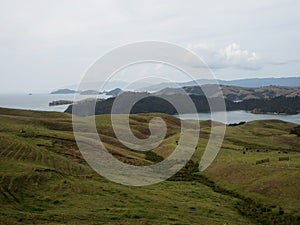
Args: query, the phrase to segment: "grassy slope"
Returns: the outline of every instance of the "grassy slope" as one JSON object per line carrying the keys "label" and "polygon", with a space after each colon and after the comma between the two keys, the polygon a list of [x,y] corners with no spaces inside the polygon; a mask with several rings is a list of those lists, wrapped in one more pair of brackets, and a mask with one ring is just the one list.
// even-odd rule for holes
{"label": "grassy slope", "polygon": [[[24,223],[35,224],[67,223],[72,224],[134,224],[194,224],[258,224],[251,219],[240,214],[236,207],[240,197],[233,194],[221,193],[199,181],[191,179],[175,179],[147,187],[127,187],[110,182],[96,174],[83,160],[74,140],[70,115],[61,113],[0,109],[0,177],[1,181],[0,208],[0,224]],[[300,181],[299,176],[300,170],[299,138],[288,133],[294,124],[277,121],[254,121],[238,127],[229,127],[221,152],[214,163],[205,173],[219,185],[242,196],[250,197],[267,205],[275,205],[277,211],[280,205],[288,213],[298,215],[300,206],[298,193]],[[100,115],[96,119],[99,132],[102,139],[107,147],[116,157],[125,162],[140,165],[147,165],[158,161],[169,154],[175,146],[178,136],[180,121],[174,117],[162,115],[168,125],[167,137],[161,146],[154,150],[156,154],[129,151],[119,142],[115,138],[109,122],[109,115]],[[145,138],[149,132],[147,128],[148,121],[155,115],[133,115],[131,122],[133,131],[139,138]],[[203,121],[201,138],[193,160],[197,162],[203,151],[209,131],[209,123]],[[279,150],[283,156],[289,155],[291,159],[290,163],[284,162],[278,162]],[[254,161],[267,157],[271,159],[270,163],[259,165],[253,165]],[[243,149],[247,147],[247,154],[242,154]]]}
{"label": "grassy slope", "polygon": [[[207,171],[208,175],[215,178],[221,185],[258,200],[265,203],[282,207],[285,212],[300,216],[299,192],[300,182],[300,146],[299,137],[289,134],[290,130],[296,125],[276,120],[270,120],[268,121],[253,121],[237,127],[228,127],[227,130],[223,148],[215,161]],[[270,162],[258,165],[254,165],[256,161],[262,159],[270,158]],[[279,157],[289,157],[291,161],[279,161]]]}

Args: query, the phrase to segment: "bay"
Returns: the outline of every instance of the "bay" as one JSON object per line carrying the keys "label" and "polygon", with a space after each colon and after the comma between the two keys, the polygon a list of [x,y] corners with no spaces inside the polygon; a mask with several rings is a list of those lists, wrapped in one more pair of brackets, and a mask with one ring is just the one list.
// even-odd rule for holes
{"label": "bay", "polygon": [[[185,114],[175,116],[183,120],[191,119],[196,120],[210,120],[212,116],[213,116],[215,120],[221,122],[225,122],[226,124],[233,123],[238,123],[244,121],[246,122],[256,120],[265,120],[276,119],[294,123],[299,124],[300,124],[300,114],[292,115],[270,114],[253,114],[249,112],[241,110],[237,110],[239,111],[216,112],[215,111],[211,117],[211,114],[209,113]],[[225,112],[226,114],[226,121],[222,121],[223,115]]]}
{"label": "bay", "polygon": [[[53,101],[62,100],[73,100],[75,95],[71,94],[31,94],[33,95],[25,94],[0,94],[0,107],[7,108],[27,109],[30,110],[52,111],[56,111],[61,112],[65,111],[68,106],[68,105],[49,106],[49,103]],[[102,95],[80,95],[76,96],[76,99],[81,100],[89,98],[105,98],[112,97],[104,94],[100,94]]]}

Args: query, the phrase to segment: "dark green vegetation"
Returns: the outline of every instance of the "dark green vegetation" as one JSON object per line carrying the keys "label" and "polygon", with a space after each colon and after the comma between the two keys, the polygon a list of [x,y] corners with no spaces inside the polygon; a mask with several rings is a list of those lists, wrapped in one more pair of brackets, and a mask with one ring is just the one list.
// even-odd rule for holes
{"label": "dark green vegetation", "polygon": [[228,104],[227,105],[228,110],[233,110],[240,109],[248,111],[250,111],[253,113],[263,114],[267,113],[288,114],[298,114],[300,111],[300,96],[293,97],[289,97],[279,96],[281,97],[277,97],[269,99],[250,99],[240,102]]}
{"label": "dark green vegetation", "polygon": [[[77,148],[72,132],[71,115],[62,113],[0,109],[0,183],[1,187],[0,202],[0,224],[226,224],[300,224],[300,199],[299,195],[300,179],[300,148],[299,137],[292,132],[297,125],[276,120],[262,121],[255,121],[227,128],[226,137],[220,152],[213,164],[204,172],[197,172],[198,163],[205,147],[210,130],[210,121],[201,121],[201,133],[198,147],[191,161],[177,174],[168,180],[159,184],[145,187],[129,187],[113,183],[96,174],[85,162]],[[140,138],[145,138],[149,135],[148,122],[154,116],[161,116],[166,122],[168,126],[167,136],[162,145],[150,152],[137,152],[126,149],[115,137],[111,127],[109,114],[96,116],[97,126],[102,140],[113,155],[124,162],[139,165],[148,165],[159,161],[170,154],[176,146],[180,130],[180,120],[168,115],[158,114],[131,115],[131,127],[135,135]],[[255,166],[255,161],[267,158],[270,161]],[[279,157],[289,157],[288,161],[279,161]]]}
{"label": "dark green vegetation", "polygon": [[74,102],[70,100],[56,100],[58,101],[53,101],[49,103],[49,106],[66,105],[71,104]]}
{"label": "dark green vegetation", "polygon": [[[241,102],[236,102],[226,99],[225,98],[226,111],[243,110],[250,111],[254,113],[273,113],[292,114],[296,114],[300,112],[300,96],[292,97],[279,96],[274,98],[248,99]],[[142,98],[131,109],[130,113],[134,114],[141,113],[163,113],[171,115],[177,114],[176,109],[168,102],[175,102],[179,105],[186,101],[185,95],[180,94],[160,95],[155,95],[147,93],[133,93],[126,92],[119,96],[125,99],[135,99]],[[70,105],[65,112],[72,113],[72,107],[77,107],[76,114],[83,116],[87,116],[95,114],[110,114],[115,98],[110,98],[105,100],[101,99],[96,101],[95,112],[93,106],[95,101],[88,100],[79,102],[74,105]],[[202,95],[190,95],[191,98],[196,108],[197,112],[209,112],[210,108],[206,97]],[[124,106],[118,108],[117,113],[126,113],[127,106],[125,101]],[[186,106],[183,113],[194,113],[193,109]],[[211,102],[220,102],[220,97],[210,98]],[[220,107],[214,110],[224,111],[224,108]]]}
{"label": "dark green vegetation", "polygon": [[298,127],[293,128],[290,133],[292,134],[296,134],[299,138],[300,136],[300,126],[296,126]]}

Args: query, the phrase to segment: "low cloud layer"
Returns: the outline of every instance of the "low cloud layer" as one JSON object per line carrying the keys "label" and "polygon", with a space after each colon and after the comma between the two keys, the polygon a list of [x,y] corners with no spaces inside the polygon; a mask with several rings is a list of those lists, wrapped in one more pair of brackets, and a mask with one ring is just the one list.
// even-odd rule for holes
{"label": "low cloud layer", "polygon": [[262,68],[263,64],[261,58],[255,52],[242,48],[238,43],[232,43],[220,49],[203,44],[189,45],[188,48],[195,52],[198,55],[207,63],[210,68],[215,69],[232,68],[250,70],[258,70]]}

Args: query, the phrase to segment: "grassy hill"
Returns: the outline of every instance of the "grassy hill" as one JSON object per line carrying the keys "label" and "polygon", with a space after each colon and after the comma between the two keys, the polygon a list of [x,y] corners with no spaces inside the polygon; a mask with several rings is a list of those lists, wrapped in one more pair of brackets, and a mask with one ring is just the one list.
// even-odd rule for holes
{"label": "grassy hill", "polygon": [[[201,121],[201,133],[198,147],[192,159],[183,170],[168,180],[159,184],[143,187],[130,187],[113,183],[95,173],[83,159],[77,147],[72,131],[71,115],[64,113],[31,111],[7,109],[0,109],[0,213],[0,224],[198,224],[299,224],[300,218],[299,190],[300,184],[300,144],[298,135],[289,132],[298,125],[276,120],[250,122],[242,125],[228,127],[222,148],[214,163],[204,172],[198,172],[197,167],[207,141],[210,130],[210,121]],[[148,121],[155,116],[161,116],[169,126],[166,138],[160,146],[150,152],[138,152],[127,149],[116,139],[110,124],[110,115],[96,115],[97,129],[103,142],[112,154],[123,162],[138,165],[148,165],[160,161],[175,149],[180,130],[180,120],[164,114],[140,114],[131,116],[131,127],[136,137],[143,138],[149,136]],[[266,158],[270,161],[256,165],[257,161]],[[290,161],[279,161],[279,157],[289,157]]]}

